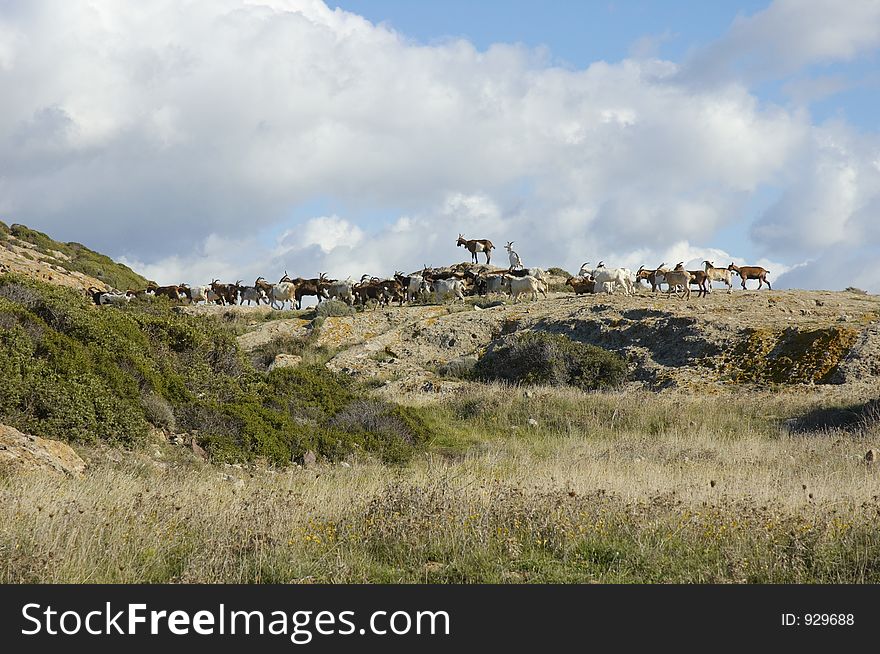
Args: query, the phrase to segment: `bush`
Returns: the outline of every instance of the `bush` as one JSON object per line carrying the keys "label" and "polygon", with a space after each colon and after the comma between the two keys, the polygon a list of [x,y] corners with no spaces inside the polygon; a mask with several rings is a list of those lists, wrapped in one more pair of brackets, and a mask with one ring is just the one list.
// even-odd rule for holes
{"label": "bush", "polygon": [[243,356],[236,341],[235,326],[212,318],[178,314],[162,302],[98,308],[72,289],[47,285],[15,275],[0,275],[0,421],[32,434],[69,441],[91,442],[102,441],[134,446],[145,442],[149,424],[193,434],[215,461],[247,461],[259,456],[281,466],[311,450],[331,460],[358,448],[377,453],[385,460],[405,460],[426,437],[426,431],[410,410],[383,409],[349,430],[333,420],[353,403],[365,400],[364,391],[345,376],[314,362],[261,374]]}
{"label": "bush", "polygon": [[496,341],[477,362],[474,371],[476,378],[488,381],[498,380],[513,383],[531,384],[570,385],[586,390],[594,390],[617,387],[625,381],[627,374],[627,365],[625,360],[617,354],[595,346],[574,341],[563,335],[540,332],[529,332],[508,336]]}
{"label": "bush", "polygon": [[141,402],[144,412],[146,420],[153,425],[171,432],[174,432],[176,428],[176,421],[173,408],[167,399],[151,391],[144,394],[141,398]]}
{"label": "bush", "polygon": [[429,428],[413,408],[395,405],[376,399],[362,399],[352,402],[332,419],[331,425],[351,435],[362,439],[366,449],[378,452],[383,460],[388,463],[402,463],[408,461],[415,448],[425,443],[431,435]]}
{"label": "bush", "polygon": [[316,315],[320,317],[337,317],[353,315],[357,312],[354,308],[341,301],[334,299],[319,303],[315,309]]}
{"label": "bush", "polygon": [[553,267],[547,270],[548,274],[555,276],[559,276],[567,278],[574,276],[567,271],[561,268],[557,267]]}

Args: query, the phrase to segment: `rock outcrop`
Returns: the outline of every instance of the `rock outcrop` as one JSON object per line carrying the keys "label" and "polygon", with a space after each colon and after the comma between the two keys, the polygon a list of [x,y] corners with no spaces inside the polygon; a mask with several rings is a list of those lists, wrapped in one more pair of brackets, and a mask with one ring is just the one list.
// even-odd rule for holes
{"label": "rock outcrop", "polygon": [[44,471],[75,476],[81,475],[85,469],[85,463],[70,446],[62,442],[25,434],[12,427],[0,425],[0,472],[5,474],[32,471]]}

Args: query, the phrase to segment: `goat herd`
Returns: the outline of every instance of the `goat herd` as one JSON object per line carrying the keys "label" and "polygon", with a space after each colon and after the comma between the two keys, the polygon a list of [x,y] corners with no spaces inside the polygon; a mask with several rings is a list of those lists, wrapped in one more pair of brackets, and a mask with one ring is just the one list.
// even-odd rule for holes
{"label": "goat herd", "polygon": [[[493,243],[487,239],[467,240],[460,233],[456,245],[463,246],[471,253],[473,263],[463,263],[441,268],[424,268],[407,276],[397,271],[392,278],[382,279],[364,274],[359,281],[330,279],[322,272],[318,278],[290,278],[287,273],[274,285],[259,276],[252,285],[221,283],[216,279],[206,286],[191,286],[187,284],[160,286],[152,283],[140,291],[103,291],[93,287],[88,290],[98,306],[128,303],[134,297],[164,297],[175,302],[227,305],[265,303],[276,309],[283,309],[288,302],[291,308],[301,309],[303,297],[312,296],[319,302],[326,299],[337,299],[349,305],[373,303],[379,306],[430,298],[439,304],[448,299],[464,301],[465,295],[509,294],[514,302],[524,295],[536,301],[539,293],[546,297],[548,274],[540,268],[525,268],[511,241],[506,244],[510,265],[506,271],[489,268]],[[703,270],[685,270],[682,262],[671,270],[662,264],[656,269],[641,268],[634,273],[626,268],[607,268],[602,261],[594,268],[589,268],[589,262],[583,264],[577,276],[568,278],[565,283],[577,293],[614,293],[618,288],[627,296],[633,294],[639,282],[647,282],[653,291],[661,290],[664,283],[668,294],[689,298],[692,285],[698,288],[698,295],[704,296],[710,292],[712,282],[721,281],[732,291],[732,273],[739,274],[743,290],[747,280],[758,279],[760,288],[766,283],[769,290],[768,270],[755,266],[716,268],[711,261],[705,261]],[[486,265],[477,264],[477,252],[486,254]]]}

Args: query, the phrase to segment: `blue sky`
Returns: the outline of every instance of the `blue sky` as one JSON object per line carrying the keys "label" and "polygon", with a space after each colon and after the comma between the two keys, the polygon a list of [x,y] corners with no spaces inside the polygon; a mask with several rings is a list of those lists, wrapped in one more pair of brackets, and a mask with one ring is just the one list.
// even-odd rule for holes
{"label": "blue sky", "polygon": [[556,63],[582,68],[598,60],[616,61],[629,57],[633,49],[644,37],[659,37],[658,52],[660,56],[679,59],[693,47],[710,42],[723,34],[737,15],[750,14],[766,6],[767,2],[703,2],[645,1],[637,2],[611,1],[603,2],[504,0],[425,2],[398,0],[347,0],[330,4],[357,13],[377,23],[386,22],[396,30],[423,43],[432,43],[452,38],[465,38],[482,50],[495,43],[523,43],[531,47],[547,47]]}
{"label": "blue sky", "polygon": [[880,291],[875,262],[880,238],[880,141],[876,118],[880,109],[880,1],[782,0],[759,2],[588,2],[341,0],[218,0],[196,3],[97,0],[86,5],[55,0],[13,0],[0,5],[0,217],[94,246],[162,281],[279,276],[283,270],[359,277],[463,260],[455,235],[515,241],[527,265],[575,267],[588,258],[635,267],[672,259],[698,262],[705,258],[768,265],[782,286],[842,287],[852,284]]}

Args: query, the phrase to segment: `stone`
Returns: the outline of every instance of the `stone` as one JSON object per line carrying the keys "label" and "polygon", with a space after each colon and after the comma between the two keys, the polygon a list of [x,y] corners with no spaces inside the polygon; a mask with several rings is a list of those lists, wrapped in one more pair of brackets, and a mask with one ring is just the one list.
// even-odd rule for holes
{"label": "stone", "polygon": [[86,464],[70,446],[60,441],[43,438],[23,433],[12,427],[0,425],[0,469],[13,472],[44,471],[60,475],[81,476],[85,470]]}
{"label": "stone", "polygon": [[278,354],[268,368],[269,372],[277,368],[291,367],[295,367],[301,364],[303,359],[300,355],[284,354]]}
{"label": "stone", "polygon": [[303,456],[303,465],[306,467],[314,466],[317,461],[317,457],[314,451],[308,449]]}
{"label": "stone", "polygon": [[204,460],[209,459],[208,454],[205,449],[200,446],[194,438],[191,443],[191,448],[193,453]]}

